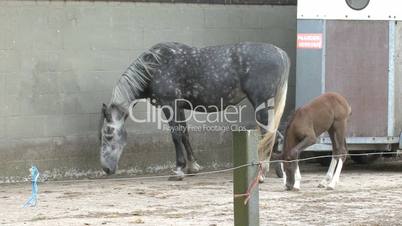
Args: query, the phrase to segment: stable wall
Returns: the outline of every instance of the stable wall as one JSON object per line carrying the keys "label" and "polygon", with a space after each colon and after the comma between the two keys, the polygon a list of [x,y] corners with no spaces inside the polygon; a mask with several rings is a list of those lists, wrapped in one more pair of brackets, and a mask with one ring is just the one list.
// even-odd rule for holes
{"label": "stable wall", "polygon": [[[253,41],[273,43],[288,52],[293,64],[289,86],[288,110],[294,107],[294,78],[296,23],[296,6],[244,5],[175,4],[86,1],[51,1],[0,1],[0,182],[20,181],[28,176],[30,164],[36,164],[44,177],[51,179],[101,175],[99,160],[99,143],[97,137],[101,103],[109,101],[113,86],[121,74],[134,59],[143,51],[156,43],[166,41],[176,41],[200,47],[244,41]],[[120,168],[122,174],[153,173],[165,171],[175,164],[174,149],[169,133],[157,130],[155,124],[136,124],[129,122],[129,144],[122,157]],[[214,133],[190,133],[192,143],[200,163],[207,169],[224,167],[231,164],[231,133],[216,132]],[[144,107],[139,107],[134,111],[138,114],[144,114]]]}

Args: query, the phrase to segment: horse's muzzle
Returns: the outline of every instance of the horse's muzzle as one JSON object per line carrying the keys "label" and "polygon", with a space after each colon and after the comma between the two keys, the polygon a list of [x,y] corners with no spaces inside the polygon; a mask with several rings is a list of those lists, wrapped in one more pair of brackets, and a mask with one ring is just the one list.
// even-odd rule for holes
{"label": "horse's muzzle", "polygon": [[105,167],[103,167],[103,171],[108,175],[114,174],[115,173],[115,169],[112,170],[112,169]]}

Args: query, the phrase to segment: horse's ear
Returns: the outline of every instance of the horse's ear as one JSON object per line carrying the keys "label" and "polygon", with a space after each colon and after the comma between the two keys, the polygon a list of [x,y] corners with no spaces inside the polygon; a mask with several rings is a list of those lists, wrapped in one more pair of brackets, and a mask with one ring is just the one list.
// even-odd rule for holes
{"label": "horse's ear", "polygon": [[102,114],[105,118],[106,116],[107,107],[105,103],[103,103],[102,106]]}
{"label": "horse's ear", "polygon": [[102,129],[104,121],[105,117],[106,119],[106,114],[107,106],[103,103],[102,105],[101,116],[99,124],[98,136],[100,141],[102,141]]}

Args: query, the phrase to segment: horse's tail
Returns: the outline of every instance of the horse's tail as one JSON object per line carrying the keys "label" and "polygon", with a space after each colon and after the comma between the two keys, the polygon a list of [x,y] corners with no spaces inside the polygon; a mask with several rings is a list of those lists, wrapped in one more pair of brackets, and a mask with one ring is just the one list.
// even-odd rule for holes
{"label": "horse's tail", "polygon": [[281,55],[284,61],[284,68],[282,76],[281,83],[278,87],[274,97],[274,116],[271,122],[271,118],[269,121],[268,129],[259,144],[259,152],[266,157],[270,158],[273,146],[274,146],[276,137],[276,132],[280,124],[281,118],[283,114],[286,102],[287,91],[288,85],[288,78],[290,67],[290,61],[288,57],[284,51],[280,50]]}
{"label": "horse's tail", "polygon": [[[280,124],[281,118],[283,114],[285,106],[286,101],[287,87],[287,81],[279,90],[276,94],[275,98],[274,115],[274,116],[271,122],[268,126],[268,130],[266,132],[259,145],[259,148],[260,152],[265,153],[267,151],[271,152],[273,146],[275,142],[276,136],[276,132]],[[269,155],[267,156],[270,156],[270,152]]]}

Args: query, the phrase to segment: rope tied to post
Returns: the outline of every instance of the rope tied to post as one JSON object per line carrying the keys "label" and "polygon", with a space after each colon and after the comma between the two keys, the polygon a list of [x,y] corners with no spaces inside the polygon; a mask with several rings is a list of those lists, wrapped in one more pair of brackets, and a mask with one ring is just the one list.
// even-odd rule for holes
{"label": "rope tied to post", "polygon": [[31,175],[32,190],[32,194],[30,198],[28,200],[23,206],[23,208],[29,207],[33,207],[36,206],[37,201],[37,197],[38,187],[37,182],[40,174],[39,171],[36,166],[32,166],[29,171],[30,171]]}
{"label": "rope tied to post", "polygon": [[253,180],[249,186],[245,193],[241,194],[234,194],[235,199],[236,198],[245,197],[244,201],[244,205],[247,205],[248,202],[251,198],[251,194],[252,192],[256,187],[259,183],[259,180],[260,178],[263,174],[262,162],[257,162],[259,163],[251,164],[250,166],[256,165],[256,164],[258,165],[258,169],[256,177]]}

